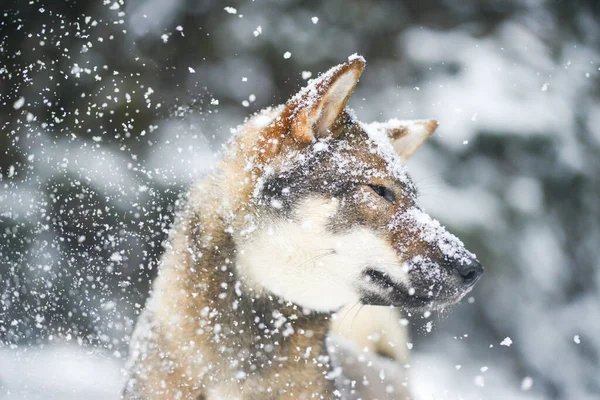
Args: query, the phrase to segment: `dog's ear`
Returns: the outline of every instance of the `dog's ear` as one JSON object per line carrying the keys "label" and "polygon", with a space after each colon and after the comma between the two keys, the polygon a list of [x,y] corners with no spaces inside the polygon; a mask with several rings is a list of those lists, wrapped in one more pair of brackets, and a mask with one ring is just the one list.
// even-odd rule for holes
{"label": "dog's ear", "polygon": [[331,129],[343,110],[365,67],[365,59],[359,56],[351,56],[349,61],[332,68],[312,81],[288,102],[287,108],[289,113],[291,135],[300,142],[307,143],[316,138],[327,136],[331,134]]}
{"label": "dog's ear", "polygon": [[391,139],[395,150],[399,154],[402,159],[406,160],[424,143],[426,139],[430,137],[438,127],[438,122],[434,120],[404,120],[394,129],[388,130],[388,135]]}
{"label": "dog's ear", "polygon": [[403,160],[407,159],[423,144],[426,139],[432,135],[438,126],[438,122],[434,120],[401,120],[393,119],[383,123],[377,122],[367,124],[368,128],[380,131],[387,135],[391,140],[395,150]]}

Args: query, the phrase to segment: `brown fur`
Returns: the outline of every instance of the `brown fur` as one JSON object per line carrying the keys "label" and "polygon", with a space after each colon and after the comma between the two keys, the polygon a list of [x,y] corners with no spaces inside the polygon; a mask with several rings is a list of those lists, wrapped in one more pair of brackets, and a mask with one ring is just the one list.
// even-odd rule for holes
{"label": "brown fur", "polygon": [[[312,313],[306,316],[298,307],[275,298],[255,298],[236,294],[235,284],[237,280],[234,268],[235,250],[231,237],[225,232],[226,224],[223,219],[207,210],[211,200],[202,195],[202,201],[192,201],[204,190],[199,188],[190,195],[189,204],[203,204],[200,210],[189,207],[182,216],[163,261],[163,268],[155,286],[147,318],[148,327],[136,341],[146,347],[137,358],[133,347],[134,359],[131,386],[127,388],[126,397],[165,399],[196,399],[208,389],[221,384],[232,388],[231,399],[237,391],[244,399],[280,398],[285,399],[313,398],[315,393],[326,395],[333,399],[333,382],[322,379],[329,369],[324,341],[329,325],[329,315]],[[287,325],[276,327],[277,320],[273,316],[274,311],[282,314],[297,334],[286,336],[281,333]],[[255,322],[256,317],[266,326],[262,330]],[[243,379],[236,379],[241,370],[245,375]],[[231,365],[235,360],[242,360],[239,365]],[[312,348],[309,356],[305,357],[308,348]],[[203,254],[195,260],[193,255]],[[247,292],[247,288],[238,288],[243,292]]]}
{"label": "brown fur", "polygon": [[[273,139],[283,140],[288,149],[296,147],[296,139],[289,139],[289,120],[285,113],[263,130],[249,121],[230,145],[233,149],[221,164],[221,173],[208,179],[192,190],[187,199],[187,206],[173,232],[146,312],[133,340],[130,377],[123,397],[134,399],[199,399],[217,389],[227,387],[229,398],[258,399],[288,399],[333,398],[333,382],[323,378],[331,368],[325,346],[325,336],[329,329],[330,314],[305,313],[299,307],[272,296],[264,298],[236,294],[235,284],[238,280],[235,269],[236,250],[231,235],[226,232],[229,223],[221,213],[220,198],[234,199],[232,206],[234,215],[245,215],[253,187],[261,172],[261,167],[278,149]],[[297,334],[285,337],[273,316],[278,311]],[[250,172],[243,169],[249,158],[257,163]],[[255,322],[257,317],[268,330],[260,329]],[[251,293],[251,289],[242,286],[241,293]],[[225,186],[219,182],[241,182]],[[238,365],[231,365],[237,360],[244,360]],[[242,371],[245,375],[243,379],[237,379]]]}
{"label": "brown fur", "polygon": [[[283,108],[270,110],[247,121],[238,131],[216,173],[212,174],[190,191],[185,208],[176,222],[149,301],[132,338],[128,380],[124,393],[125,399],[245,399],[331,399],[339,397],[334,382],[337,372],[330,359],[325,341],[330,328],[332,313],[305,309],[247,282],[235,265],[240,256],[239,238],[248,217],[262,215],[264,219],[294,220],[292,203],[308,193],[324,199],[337,199],[339,206],[327,227],[332,234],[348,232],[359,226],[377,233],[378,240],[385,241],[394,252],[399,252],[396,244],[401,243],[403,258],[424,255],[434,261],[442,258],[440,251],[400,223],[398,229],[388,229],[390,218],[415,204],[414,187],[408,178],[401,182],[390,174],[385,160],[371,149],[367,135],[344,109],[347,100],[364,68],[364,60],[355,58],[323,75],[313,88],[295,97]],[[320,138],[330,139],[331,152],[309,153],[306,164],[294,169],[290,160]],[[365,196],[373,196],[369,185],[384,185],[395,193],[395,202],[364,201]],[[339,175],[335,154],[353,161],[363,169],[351,179]],[[291,184],[298,186],[279,210],[268,208],[269,199],[279,195],[278,189]],[[381,297],[365,295],[362,301],[380,305]],[[255,191],[261,179],[265,179],[263,192],[257,199]],[[457,294],[459,290],[448,284],[444,294]],[[412,300],[399,294],[395,302]],[[291,168],[279,174],[269,175],[268,170],[282,171]],[[429,124],[430,134],[436,126]]]}

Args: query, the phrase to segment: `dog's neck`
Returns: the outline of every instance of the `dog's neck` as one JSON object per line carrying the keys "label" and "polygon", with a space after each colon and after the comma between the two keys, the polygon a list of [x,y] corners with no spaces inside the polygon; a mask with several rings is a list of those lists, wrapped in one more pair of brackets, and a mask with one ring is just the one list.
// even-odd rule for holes
{"label": "dog's neck", "polygon": [[[246,356],[248,364],[287,357],[294,358],[308,353],[311,358],[326,355],[324,343],[330,324],[331,313],[319,313],[304,309],[267,292],[258,294],[248,287],[235,271],[235,260],[226,268],[213,270],[209,283],[208,293],[219,293],[212,301],[211,312],[214,316],[212,324],[220,324],[220,334],[215,336],[215,342],[225,346],[228,351],[236,351],[249,352]],[[243,354],[231,354],[232,358],[242,359]],[[236,255],[232,254],[226,257],[233,261]]]}
{"label": "dog's neck", "polygon": [[233,375],[266,383],[266,387],[275,379],[283,379],[295,384],[297,394],[300,386],[316,380],[321,382],[303,390],[317,390],[332,393],[333,383],[325,378],[331,369],[325,341],[330,325],[331,313],[319,313],[307,310],[268,293],[258,293],[246,285],[236,269],[236,245],[230,234],[226,233],[225,224],[222,218],[213,216],[209,225],[201,215],[195,215],[188,230],[188,251],[203,255],[199,257],[192,256],[192,266],[186,273],[191,285],[192,292],[204,297],[199,303],[207,305],[196,311],[205,322],[202,328],[204,341],[222,355],[223,363],[222,368],[230,369]]}

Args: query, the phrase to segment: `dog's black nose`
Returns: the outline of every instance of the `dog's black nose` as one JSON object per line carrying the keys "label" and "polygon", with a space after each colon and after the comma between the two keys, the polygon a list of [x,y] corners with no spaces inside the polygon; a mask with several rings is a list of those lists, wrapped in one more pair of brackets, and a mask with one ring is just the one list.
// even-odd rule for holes
{"label": "dog's black nose", "polygon": [[478,260],[473,260],[470,264],[466,264],[456,263],[456,269],[463,281],[466,286],[472,286],[478,281],[481,276],[483,272],[483,268]]}

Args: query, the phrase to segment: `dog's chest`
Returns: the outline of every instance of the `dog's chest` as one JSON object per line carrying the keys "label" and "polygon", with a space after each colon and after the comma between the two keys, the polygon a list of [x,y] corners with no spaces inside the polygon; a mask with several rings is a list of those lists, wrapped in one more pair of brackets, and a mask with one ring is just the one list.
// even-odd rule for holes
{"label": "dog's chest", "polygon": [[235,382],[233,383],[219,383],[214,386],[207,391],[206,400],[221,400],[225,399],[236,400],[242,400],[243,393]]}

